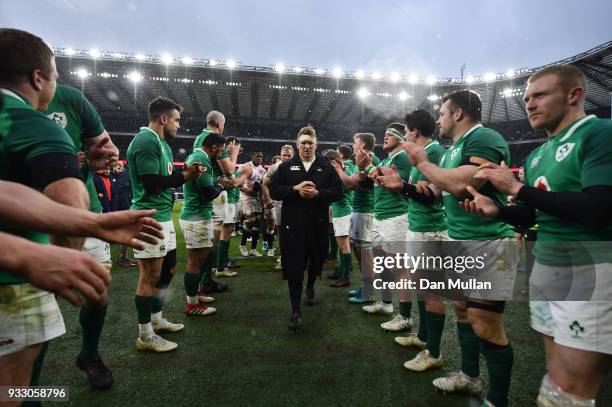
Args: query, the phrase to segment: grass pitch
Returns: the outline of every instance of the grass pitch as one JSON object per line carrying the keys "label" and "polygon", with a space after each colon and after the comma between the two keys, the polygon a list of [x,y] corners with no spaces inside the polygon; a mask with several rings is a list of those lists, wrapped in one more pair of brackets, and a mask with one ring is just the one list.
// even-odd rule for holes
{"label": "grass pitch", "polygon": [[[169,321],[186,323],[185,331],[161,336],[180,344],[176,351],[164,354],[138,353],[133,348],[138,333],[134,296],[138,273],[136,268],[128,269],[114,267],[106,325],[103,332],[100,353],[114,375],[114,386],[109,391],[96,391],[89,386],[83,373],[75,367],[75,359],[81,345],[81,333],[78,321],[78,309],[60,300],[68,333],[51,343],[43,369],[41,385],[69,387],[70,405],[105,406],[145,405],[150,406],[174,405],[231,406],[245,405],[366,406],[480,406],[477,399],[462,395],[443,395],[434,391],[431,383],[436,377],[458,369],[460,357],[453,314],[448,312],[441,348],[446,364],[442,369],[417,374],[404,370],[403,363],[418,353],[396,345],[393,340],[396,334],[383,332],[378,326],[390,317],[365,315],[358,306],[346,302],[346,289],[331,288],[325,277],[316,284],[318,303],[315,307],[303,306],[304,326],[300,334],[289,333],[287,326],[290,308],[286,283],[274,268],[275,260],[267,257],[243,259],[238,257],[238,237],[232,239],[230,256],[238,259],[241,265],[238,277],[219,279],[230,284],[229,292],[214,295],[217,313],[209,317],[186,317],[182,312],[184,301],[183,276],[186,258],[183,238],[177,222],[178,204],[174,211],[177,236],[178,264],[163,314]],[[515,355],[510,399],[512,406],[533,406],[545,369],[542,340],[529,326],[528,303],[514,302],[506,305],[505,321]],[[612,380],[607,380],[597,403],[603,406],[612,405]],[[352,273],[353,288],[358,286],[359,276]],[[481,357],[481,371],[486,381],[486,367]],[[418,311],[413,306],[413,319],[418,325]]]}

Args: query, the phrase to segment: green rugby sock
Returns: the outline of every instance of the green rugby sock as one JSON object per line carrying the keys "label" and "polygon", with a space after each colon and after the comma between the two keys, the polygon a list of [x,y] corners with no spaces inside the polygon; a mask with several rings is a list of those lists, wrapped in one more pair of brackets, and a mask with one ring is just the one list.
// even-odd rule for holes
{"label": "green rugby sock", "polygon": [[231,240],[228,240],[224,246],[224,250],[222,254],[222,265],[224,269],[227,265],[229,260],[229,252]]}
{"label": "green rugby sock", "polygon": [[418,308],[419,314],[419,326],[417,336],[422,342],[427,342],[428,338],[426,307],[424,301],[417,301]]}
{"label": "green rugby sock", "polygon": [[482,339],[480,339],[480,349],[486,361],[489,375],[489,387],[487,395],[487,399],[497,407],[506,407],[508,404],[508,395],[510,386],[513,361],[513,350],[510,344],[506,345],[498,345]]}
{"label": "green rugby sock", "polygon": [[151,318],[153,297],[151,296],[141,296],[135,295],[135,302],[138,315],[138,324],[146,324],[151,322]]}
{"label": "green rugby sock", "polygon": [[349,253],[341,253],[340,256],[340,273],[341,271],[340,279],[343,280],[349,280],[350,278],[350,272],[352,260],[352,255],[349,251]]}
{"label": "green rugby sock", "polygon": [[432,312],[426,311],[427,337],[427,347],[432,357],[438,358],[440,355],[440,344],[444,326],[445,320],[445,314],[440,314]]}
{"label": "green rugby sock", "polygon": [[186,295],[190,297],[194,297],[197,295],[199,282],[200,282],[200,277],[199,273],[195,273],[185,272],[184,275],[184,283]]}
{"label": "green rugby sock", "polygon": [[328,255],[328,260],[337,260],[338,246],[336,239],[334,235],[330,235],[329,237],[329,241],[330,249]]}
{"label": "green rugby sock", "polygon": [[405,318],[411,318],[412,305],[412,301],[400,301],[399,306],[399,313]]}
{"label": "green rugby sock", "polygon": [[202,267],[201,272],[201,285],[205,285],[209,284],[212,280],[212,272],[213,260],[211,255]]}
{"label": "green rugby sock", "polygon": [[159,290],[160,292],[158,296],[153,296],[152,307],[152,314],[156,314],[162,311],[165,300],[166,293],[166,289],[162,289],[164,290]]}
{"label": "green rugby sock", "polygon": [[225,248],[228,243],[227,241],[223,240],[219,240],[215,253],[215,265],[217,269],[217,271],[221,272],[223,270],[224,266],[224,256]]}
{"label": "green rugby sock", "polygon": [[103,307],[97,308],[91,308],[84,306],[80,308],[79,321],[82,328],[82,336],[83,340],[81,352],[85,358],[92,359],[98,355],[98,347],[101,333],[104,325],[107,308],[106,303]]}
{"label": "green rugby sock", "polygon": [[470,323],[457,322],[458,336],[461,352],[461,370],[470,377],[477,377],[480,375],[479,364],[479,347],[480,349],[479,339],[476,335]]}

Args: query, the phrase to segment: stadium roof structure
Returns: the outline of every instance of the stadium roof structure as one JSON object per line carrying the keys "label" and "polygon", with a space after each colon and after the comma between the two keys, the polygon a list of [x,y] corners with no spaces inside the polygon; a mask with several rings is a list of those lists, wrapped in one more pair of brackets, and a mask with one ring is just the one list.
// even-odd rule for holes
{"label": "stadium roof structure", "polygon": [[[502,74],[492,74],[471,78],[429,78],[403,77],[397,74],[377,75],[316,68],[275,66],[267,67],[246,66],[239,62],[192,58],[177,59],[167,55],[161,56],[60,48],[54,48],[60,81],[82,89],[104,118],[127,120],[146,117],[146,107],[149,101],[158,96],[168,97],[183,105],[186,115],[199,124],[203,123],[206,112],[219,109],[232,122],[253,125],[301,126],[306,123],[331,129],[340,129],[352,132],[365,129],[378,129],[409,111],[419,107],[434,111],[439,107],[439,101],[444,94],[460,89],[469,88],[480,94],[483,102],[483,120],[486,124],[526,119],[522,97],[528,76],[540,67],[513,71]],[[610,108],[612,87],[612,41],[580,54],[554,63],[570,63],[579,67],[588,77],[587,110]]]}

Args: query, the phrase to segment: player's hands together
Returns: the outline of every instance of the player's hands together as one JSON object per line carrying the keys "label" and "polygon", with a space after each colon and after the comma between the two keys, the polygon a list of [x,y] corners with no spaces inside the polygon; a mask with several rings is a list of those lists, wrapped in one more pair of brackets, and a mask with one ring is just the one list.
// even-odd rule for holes
{"label": "player's hands together", "polygon": [[164,238],[161,224],[148,216],[155,214],[156,210],[127,210],[100,214],[95,214],[95,222],[93,228],[93,236],[105,241],[129,246],[141,250],[145,247],[142,242],[153,244],[157,244],[158,240]]}
{"label": "player's hands together", "polygon": [[499,215],[499,208],[492,199],[484,195],[477,192],[472,186],[468,185],[466,188],[469,193],[473,196],[473,200],[466,199],[458,204],[466,211],[473,214],[489,218],[493,218]]}
{"label": "player's hands together", "polygon": [[183,176],[185,180],[196,178],[200,176],[205,172],[206,172],[206,168],[202,164],[198,162],[195,162],[189,165],[185,165],[183,171]]}
{"label": "player's hands together", "polygon": [[304,187],[298,191],[301,197],[305,198],[306,199],[312,199],[316,198],[317,195],[318,197],[319,192],[314,185],[310,186],[310,185]]}
{"label": "player's hands together", "polygon": [[372,160],[370,154],[360,147],[356,149],[354,153],[357,166],[361,169],[365,169],[367,167],[371,164],[372,164]]}
{"label": "player's hands together", "polygon": [[486,180],[492,183],[496,189],[505,194],[516,196],[523,185],[520,181],[517,180],[511,171],[502,160],[501,166],[493,163],[488,163],[481,165],[478,171],[474,176],[475,179]]}
{"label": "player's hands together", "polygon": [[87,154],[88,166],[93,170],[107,169],[113,166],[118,162],[119,156],[119,152],[117,147],[113,143],[108,135],[106,135],[100,139],[97,143],[90,146]]}
{"label": "player's hands together", "polygon": [[265,196],[263,200],[264,200],[264,207],[268,209],[271,209],[275,207],[275,203],[274,202],[270,196]]}
{"label": "player's hands together", "polygon": [[394,164],[391,168],[385,167],[379,167],[372,173],[375,174],[375,181],[382,187],[393,192],[400,192],[403,187],[403,183],[400,175]]}
{"label": "player's hands together", "polygon": [[51,245],[40,245],[25,256],[23,265],[27,279],[32,285],[63,297],[76,306],[84,305],[85,301],[89,303],[98,303],[107,297],[107,287],[112,281],[110,274],[104,267],[89,255],[83,252]]}

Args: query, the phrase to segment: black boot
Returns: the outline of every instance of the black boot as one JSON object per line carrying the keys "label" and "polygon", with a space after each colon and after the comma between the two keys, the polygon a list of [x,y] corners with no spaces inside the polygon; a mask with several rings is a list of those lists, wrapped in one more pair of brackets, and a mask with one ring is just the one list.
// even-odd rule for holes
{"label": "black boot", "polygon": [[306,290],[306,295],[305,304],[311,306],[312,306],[316,304],[316,300],[314,288],[312,287],[307,287]]}
{"label": "black boot", "polygon": [[301,314],[297,313],[294,313],[290,318],[288,328],[292,331],[299,331],[302,326],[302,321]]}

